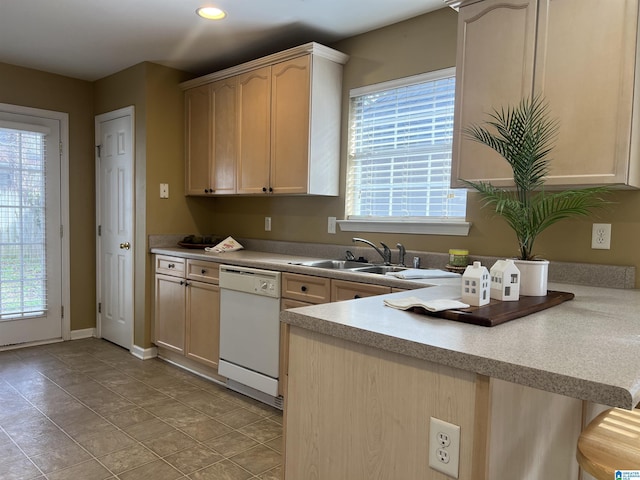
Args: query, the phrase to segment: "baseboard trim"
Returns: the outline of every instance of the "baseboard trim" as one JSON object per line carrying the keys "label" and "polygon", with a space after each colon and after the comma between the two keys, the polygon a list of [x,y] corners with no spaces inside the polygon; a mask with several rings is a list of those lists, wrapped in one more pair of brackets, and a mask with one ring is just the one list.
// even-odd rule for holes
{"label": "baseboard trim", "polygon": [[96,328],[86,328],[88,329],[71,330],[70,333],[70,340],[76,340],[96,337]]}
{"label": "baseboard trim", "polygon": [[142,360],[146,360],[157,357],[157,347],[145,348],[140,347],[134,344],[130,352],[132,355]]}

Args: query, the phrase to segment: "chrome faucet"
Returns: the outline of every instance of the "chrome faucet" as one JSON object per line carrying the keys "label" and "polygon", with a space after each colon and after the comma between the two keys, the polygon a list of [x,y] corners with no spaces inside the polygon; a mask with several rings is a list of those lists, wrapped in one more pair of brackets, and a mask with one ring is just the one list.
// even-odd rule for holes
{"label": "chrome faucet", "polygon": [[385,265],[391,265],[391,251],[389,247],[384,243],[380,242],[384,250],[381,250],[373,243],[365,239],[355,237],[351,239],[354,242],[361,242],[366,244],[372,247],[382,258]]}
{"label": "chrome faucet", "polygon": [[396,247],[397,247],[399,251],[398,264],[401,266],[405,266],[405,260],[406,250],[404,246],[400,243],[397,243]]}

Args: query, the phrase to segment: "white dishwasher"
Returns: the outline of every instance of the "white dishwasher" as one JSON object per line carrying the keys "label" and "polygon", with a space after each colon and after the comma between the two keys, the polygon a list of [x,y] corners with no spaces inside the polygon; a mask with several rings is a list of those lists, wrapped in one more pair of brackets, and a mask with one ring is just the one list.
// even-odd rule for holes
{"label": "white dishwasher", "polygon": [[227,387],[278,408],[282,408],[282,398],[278,396],[280,321],[279,323],[281,273],[277,272],[244,267],[221,265],[219,275],[220,297],[220,359],[217,373],[227,378]]}

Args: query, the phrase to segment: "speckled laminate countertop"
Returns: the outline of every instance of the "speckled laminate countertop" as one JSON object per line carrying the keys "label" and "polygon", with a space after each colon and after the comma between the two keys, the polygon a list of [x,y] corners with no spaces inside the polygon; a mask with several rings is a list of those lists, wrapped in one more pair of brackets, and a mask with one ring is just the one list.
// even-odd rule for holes
{"label": "speckled laminate countertop", "polygon": [[422,288],[433,285],[449,285],[458,283],[460,279],[443,278],[402,280],[392,276],[368,273],[364,273],[341,270],[335,270],[296,265],[296,263],[317,260],[325,260],[323,258],[245,250],[221,253],[211,253],[198,249],[188,249],[173,247],[159,247],[150,249],[151,253],[175,256],[217,262],[221,264],[226,264],[310,275],[321,277],[387,286],[395,288],[409,289]]}
{"label": "speckled laminate countertop", "polygon": [[307,329],[374,347],[580,399],[613,406],[633,408],[640,400],[640,291],[624,290],[551,283],[549,289],[574,292],[573,300],[540,312],[491,328],[438,319],[417,313],[401,311],[383,305],[383,298],[413,296],[426,299],[459,298],[459,286],[440,286],[356,300],[291,309],[281,313],[281,321]]}

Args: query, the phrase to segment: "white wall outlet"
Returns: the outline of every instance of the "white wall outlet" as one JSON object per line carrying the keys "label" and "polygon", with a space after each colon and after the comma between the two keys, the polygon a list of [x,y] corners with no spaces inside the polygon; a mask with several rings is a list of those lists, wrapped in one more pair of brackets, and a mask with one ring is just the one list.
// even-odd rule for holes
{"label": "white wall outlet", "polygon": [[611,233],[611,224],[593,224],[592,229],[592,243],[591,245],[592,249],[610,249]]}
{"label": "white wall outlet", "polygon": [[444,474],[453,478],[458,478],[459,470],[460,427],[430,416],[429,437],[429,466],[434,469]]}
{"label": "white wall outlet", "polygon": [[265,227],[265,231],[271,231],[271,217],[265,217],[265,221],[264,225]]}
{"label": "white wall outlet", "polygon": [[328,217],[328,233],[331,234],[336,234],[336,217]]}
{"label": "white wall outlet", "polygon": [[161,183],[160,186],[160,198],[167,199],[165,198],[169,198],[169,185],[165,183]]}

